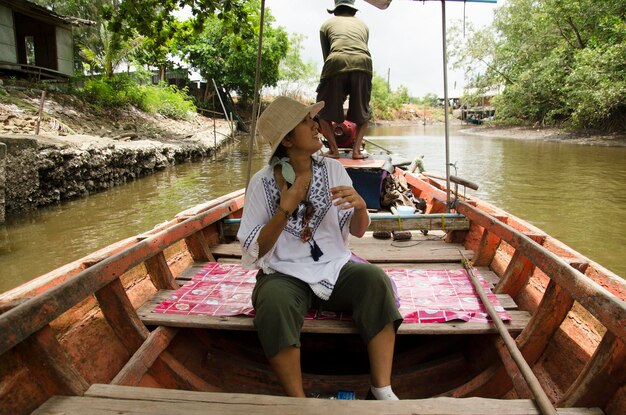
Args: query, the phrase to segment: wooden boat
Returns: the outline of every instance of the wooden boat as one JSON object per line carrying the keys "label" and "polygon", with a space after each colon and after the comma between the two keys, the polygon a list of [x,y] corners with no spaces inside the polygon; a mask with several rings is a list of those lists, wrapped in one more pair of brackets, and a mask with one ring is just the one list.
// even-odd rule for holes
{"label": "wooden boat", "polygon": [[[399,330],[392,382],[401,402],[361,401],[369,384],[365,348],[348,320],[306,320],[303,331],[303,366],[305,390],[313,396],[328,397],[340,390],[354,391],[358,400],[298,399],[284,397],[262,353],[250,317],[157,314],[151,310],[206,263],[236,264],[240,258],[239,244],[234,237],[244,206],[244,190],[239,190],[180,213],[175,218],[147,232],[119,242],[40,277],[0,296],[0,406],[2,414],[103,413],[169,413],[176,409],[196,413],[356,413],[519,414],[555,413],[564,414],[626,414],[626,281],[524,221],[474,197],[457,197],[454,212],[446,213],[446,192],[431,178],[397,169],[394,174],[404,176],[413,194],[428,202],[424,214],[396,215],[384,211],[372,212],[371,231],[411,229],[413,246],[396,247],[393,240],[374,239],[369,231],[364,238],[350,241],[353,252],[384,268],[462,270],[464,257],[471,259],[472,268],[486,279],[512,320],[502,323],[519,351],[511,352],[498,332],[497,322],[484,323],[458,322],[402,325]],[[514,364],[516,353],[523,357],[551,407],[546,410],[524,380],[525,369]]]}
{"label": "wooden boat", "polygon": [[[0,414],[106,414],[115,413],[170,414],[176,410],[187,413],[274,414],[382,414],[626,414],[626,281],[526,222],[481,200],[453,191],[451,182],[467,184],[446,173],[446,189],[427,176],[396,169],[394,174],[405,178],[412,194],[426,202],[423,214],[397,214],[380,210],[372,213],[371,231],[363,238],[350,240],[354,253],[389,270],[434,270],[457,273],[464,268],[480,300],[492,316],[491,322],[402,323],[397,340],[392,383],[401,402],[361,401],[369,384],[366,351],[350,321],[331,319],[306,319],[302,333],[304,389],[312,396],[329,397],[342,390],[354,391],[358,400],[285,398],[263,355],[250,317],[155,313],[171,294],[209,264],[236,267],[241,254],[235,235],[244,207],[244,190],[236,191],[185,211],[148,232],[121,241],[0,295]],[[401,230],[412,232],[411,243],[400,248],[391,240],[374,239],[373,232]],[[511,320],[501,321],[485,289],[507,310]],[[391,0],[365,0],[383,9]]]}

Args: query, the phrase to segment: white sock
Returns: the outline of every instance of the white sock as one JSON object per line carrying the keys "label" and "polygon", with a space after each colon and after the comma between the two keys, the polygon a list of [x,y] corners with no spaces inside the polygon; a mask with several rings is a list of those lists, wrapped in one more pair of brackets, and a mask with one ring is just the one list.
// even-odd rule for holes
{"label": "white sock", "polygon": [[371,385],[371,389],[372,393],[377,400],[399,400],[399,399],[394,393],[392,390],[391,385],[379,388],[372,386]]}

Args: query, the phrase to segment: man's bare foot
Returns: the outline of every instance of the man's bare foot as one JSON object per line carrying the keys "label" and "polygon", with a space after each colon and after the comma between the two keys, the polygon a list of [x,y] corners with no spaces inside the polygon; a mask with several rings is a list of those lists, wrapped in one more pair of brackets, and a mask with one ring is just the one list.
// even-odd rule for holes
{"label": "man's bare foot", "polygon": [[340,158],[340,154],[338,153],[334,153],[330,151],[323,153],[323,156],[326,157],[336,159]]}
{"label": "man's bare foot", "polygon": [[364,153],[354,153],[353,151],[352,158],[355,159],[364,159],[368,157],[368,154]]}

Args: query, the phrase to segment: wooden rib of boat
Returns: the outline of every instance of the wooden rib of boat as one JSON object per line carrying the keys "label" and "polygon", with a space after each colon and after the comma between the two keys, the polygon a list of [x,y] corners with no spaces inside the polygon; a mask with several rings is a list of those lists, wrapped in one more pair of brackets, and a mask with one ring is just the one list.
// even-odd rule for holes
{"label": "wooden rib of boat", "polygon": [[[392,384],[401,402],[362,401],[369,384],[366,350],[349,321],[307,321],[303,330],[303,367],[305,390],[312,396],[328,397],[340,390],[354,390],[359,401],[285,398],[264,357],[249,317],[170,316],[151,312],[151,307],[190,277],[205,261],[235,263],[240,260],[240,247],[234,236],[244,205],[244,193],[241,189],[188,210],[146,233],[128,238],[40,277],[0,296],[0,412],[4,414],[99,413],[170,413],[175,410],[191,413],[352,413],[525,414],[551,413],[540,405],[526,374],[493,323],[468,323],[402,324],[398,335]],[[384,211],[372,213],[371,230],[411,230],[414,243],[406,248],[393,247],[391,240],[374,239],[370,231],[363,239],[350,241],[352,250],[359,255],[386,268],[461,269],[466,256],[488,281],[513,318],[504,326],[554,411],[560,414],[626,414],[626,281],[528,223],[474,197],[459,197],[455,213],[446,213],[446,193],[430,178],[397,169],[395,174],[404,175],[414,195],[427,201],[426,213],[400,217]]]}

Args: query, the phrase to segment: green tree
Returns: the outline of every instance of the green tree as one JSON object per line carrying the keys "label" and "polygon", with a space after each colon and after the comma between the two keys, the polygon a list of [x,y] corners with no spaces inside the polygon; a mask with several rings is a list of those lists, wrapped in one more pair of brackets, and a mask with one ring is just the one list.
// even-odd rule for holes
{"label": "green tree", "polygon": [[498,118],[512,122],[547,125],[561,125],[579,128],[625,129],[626,119],[626,3],[619,0],[582,0],[574,2],[559,0],[511,0],[496,11],[493,25],[480,31],[473,31],[465,43],[454,51],[457,65],[465,68],[472,86],[490,88],[505,85],[504,93],[494,101]]}
{"label": "green tree", "polygon": [[87,44],[80,45],[81,54],[84,59],[90,66],[91,72],[96,71],[101,71],[109,78],[113,77],[116,70],[122,62],[127,61],[137,50],[142,45],[143,37],[138,37],[128,40],[123,39],[119,34],[111,31],[106,24],[102,23],[98,32],[99,40],[96,42],[91,42]]}
{"label": "green tree", "polygon": [[372,91],[370,105],[373,118],[378,119],[392,119],[394,116],[394,111],[400,108],[402,104],[409,103],[410,101],[408,90],[405,86],[401,86],[396,90],[390,90],[386,80],[380,76],[374,73],[372,80]]}
{"label": "green tree", "polygon": [[[257,51],[260,23],[260,2],[256,0],[247,0],[245,10],[248,17],[245,23],[240,25],[238,33],[232,32],[228,33],[225,29],[225,22],[217,17],[206,18],[204,31],[190,43],[181,47],[187,61],[207,80],[214,79],[218,85],[228,90],[237,92],[244,102],[249,102],[254,95],[254,86]],[[264,30],[261,69],[261,86],[276,86],[279,79],[279,64],[287,55],[289,43],[287,34],[282,27],[272,27],[274,20],[269,10],[266,10]]]}
{"label": "green tree", "polygon": [[295,98],[302,98],[305,94],[305,89],[311,89],[318,81],[319,72],[316,64],[311,61],[305,63],[302,60],[301,52],[304,35],[300,34],[292,34],[289,38],[288,50],[285,58],[281,60],[279,67],[279,78],[282,83],[280,90],[280,94],[294,97]]}

